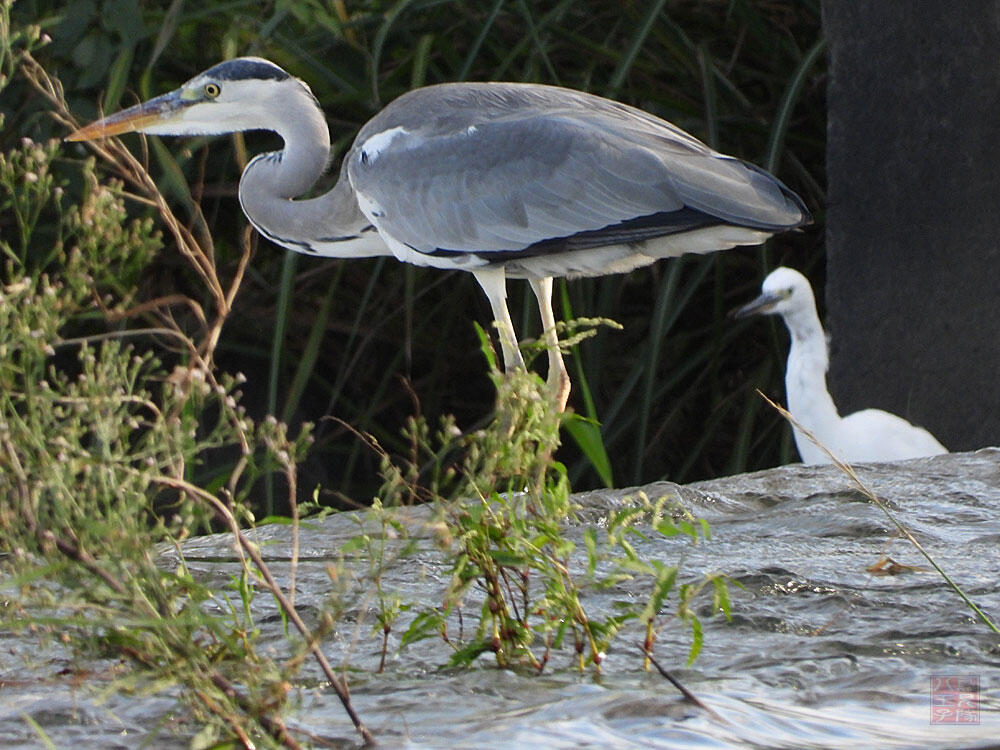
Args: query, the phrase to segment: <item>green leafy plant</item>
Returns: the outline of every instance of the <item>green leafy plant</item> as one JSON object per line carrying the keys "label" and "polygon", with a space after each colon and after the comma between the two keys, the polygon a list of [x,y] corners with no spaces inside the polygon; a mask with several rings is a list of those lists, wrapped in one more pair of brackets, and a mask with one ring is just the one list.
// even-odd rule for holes
{"label": "green leafy plant", "polygon": [[[433,434],[423,419],[413,418],[405,434],[412,448],[406,457],[394,459],[370,441],[382,457],[384,483],[378,502],[365,517],[374,534],[360,534],[343,547],[346,554],[363,553],[378,600],[375,617],[383,637],[383,662],[389,630],[402,611],[414,613],[400,639],[402,648],[425,638],[440,637],[452,648],[451,665],[472,665],[482,654],[491,654],[497,666],[545,669],[553,652],[571,647],[579,670],[591,665],[597,672],[615,636],[628,621],[638,621],[645,631],[645,651],[651,654],[659,627],[675,618],[689,624],[693,640],[688,659],[693,660],[702,646],[701,627],[693,606],[707,586],[713,591],[713,610],[729,615],[729,600],[724,576],[708,575],[698,582],[678,582],[679,567],[642,557],[629,539],[686,535],[694,543],[708,535],[708,524],[693,517],[676,499],[660,498],[653,502],[641,494],[607,516],[603,534],[591,526],[582,534],[587,563],[581,565],[573,530],[583,525],[571,500],[565,467],[551,458],[558,445],[560,424],[566,417],[550,409],[547,386],[533,373],[499,373],[484,334],[483,345],[499,395],[497,412],[489,424],[463,436],[449,418]],[[438,607],[384,596],[379,573],[414,549],[401,518],[394,518],[392,505],[405,505],[416,499],[434,505],[429,528],[446,557],[447,589]],[[595,615],[587,603],[588,591],[613,587],[627,581],[646,591],[646,599]],[[673,616],[664,617],[668,597],[677,598]],[[390,526],[394,540],[391,552],[385,544],[386,529]],[[472,619],[459,614],[470,605],[477,611]],[[474,622],[471,635],[464,631],[467,618]]]}
{"label": "green leafy plant", "polygon": [[[225,375],[211,364],[218,336],[242,277],[240,266],[226,287],[219,281],[212,256],[174,216],[146,172],[116,143],[98,151],[122,179],[102,181],[91,158],[68,168],[58,162],[58,144],[21,140],[18,148],[0,155],[0,217],[18,230],[0,239],[0,486],[0,562],[6,595],[0,618],[4,627],[57,636],[81,655],[115,655],[133,667],[118,684],[175,686],[201,728],[198,741],[299,746],[282,719],[291,679],[306,653],[318,661],[366,740],[371,737],[353,711],[344,686],[317,646],[317,638],[294,609],[294,585],[283,591],[241,528],[255,519],[248,501],[260,478],[276,472],[284,477],[291,507],[295,507],[296,468],[311,440],[308,425],[293,436],[275,418],[253,421],[239,403],[241,377]],[[139,273],[163,244],[150,216],[132,217],[125,201],[135,198],[160,210],[159,219],[207,286],[214,309],[178,295],[149,302],[138,302]],[[232,532],[243,564],[230,592],[216,592],[197,580],[184,561],[181,539],[220,526]],[[285,663],[260,652],[251,608],[254,584],[268,591],[303,640]],[[57,85],[14,36],[0,36],[0,57],[52,104],[57,114],[68,116]],[[234,455],[223,475],[203,472],[216,456]],[[175,304],[197,312],[188,331],[171,312]],[[175,548],[174,565],[165,568],[160,550],[165,542]],[[76,180],[78,200],[69,198],[70,179]],[[202,486],[193,481],[197,476],[212,478]]]}
{"label": "green leafy plant", "polygon": [[625,507],[611,514],[606,523],[606,551],[601,554],[596,530],[588,529],[585,536],[588,559],[588,574],[593,576],[598,562],[612,562],[612,570],[596,583],[603,588],[639,578],[650,583],[649,595],[641,609],[631,604],[622,607],[624,618],[637,620],[645,630],[643,652],[649,660],[658,632],[668,620],[661,615],[672,592],[678,600],[672,616],[688,624],[691,632],[691,645],[688,656],[688,664],[694,663],[703,646],[702,626],[693,606],[707,586],[712,586],[711,611],[730,619],[731,607],[727,586],[728,578],[720,574],[705,574],[702,579],[693,582],[677,583],[681,564],[667,565],[657,559],[644,559],[629,541],[631,537],[647,540],[646,531],[641,530],[649,527],[662,537],[688,536],[695,545],[701,539],[710,539],[710,529],[707,521],[694,517],[677,497],[663,496],[653,500],[640,491],[623,503]]}
{"label": "green leafy plant", "polygon": [[[112,272],[118,256],[158,247],[147,222],[120,223],[124,212],[121,195],[97,185],[85,205],[66,209],[62,232],[68,241],[58,276],[28,275],[12,260],[7,264],[0,308],[0,383],[0,491],[8,500],[0,510],[0,553],[8,591],[19,590],[19,607],[31,607],[31,615],[3,616],[5,627],[47,624],[84,651],[113,652],[156,672],[160,680],[180,685],[197,719],[246,739],[258,734],[282,741],[287,732],[279,717],[284,696],[275,692],[287,677],[280,666],[258,653],[249,606],[233,606],[194,579],[180,557],[174,570],[163,570],[155,553],[155,544],[210,528],[210,521],[221,516],[247,518],[245,495],[257,476],[275,460],[260,452],[225,503],[217,498],[211,505],[183,479],[194,466],[215,448],[244,444],[297,460],[308,443],[308,432],[291,442],[266,423],[254,425],[237,405],[236,379],[180,367],[169,370],[150,352],[101,333],[66,340],[60,333],[72,318],[86,314],[92,295],[104,296],[100,276]],[[105,254],[99,266],[88,263],[87,245],[100,246]],[[207,614],[212,603],[226,615],[216,618]],[[4,178],[18,171],[0,175],[4,188],[17,187]],[[92,179],[92,164],[84,166]]]}

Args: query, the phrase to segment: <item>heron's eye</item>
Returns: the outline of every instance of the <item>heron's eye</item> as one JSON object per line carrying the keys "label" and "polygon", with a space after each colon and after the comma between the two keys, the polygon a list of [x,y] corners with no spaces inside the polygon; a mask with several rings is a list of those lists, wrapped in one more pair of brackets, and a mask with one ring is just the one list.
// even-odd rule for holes
{"label": "heron's eye", "polygon": [[218,84],[209,82],[204,87],[204,94],[209,98],[213,99],[219,96],[221,92],[220,86]]}

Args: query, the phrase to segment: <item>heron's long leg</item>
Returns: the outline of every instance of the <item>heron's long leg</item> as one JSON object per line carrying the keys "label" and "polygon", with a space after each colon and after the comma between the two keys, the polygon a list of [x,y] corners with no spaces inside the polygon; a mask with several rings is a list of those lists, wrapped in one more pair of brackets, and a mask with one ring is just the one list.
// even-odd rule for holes
{"label": "heron's long leg", "polygon": [[477,269],[472,272],[488,298],[498,329],[505,371],[510,372],[518,368],[525,369],[525,365],[517,344],[516,336],[506,302],[506,278],[504,268],[500,266]]}
{"label": "heron's long leg", "polygon": [[552,308],[552,296],[553,280],[550,276],[538,279],[529,279],[530,283],[538,303],[544,338],[547,347],[548,363],[547,383],[554,396],[558,411],[563,411],[569,396],[571,385],[569,376],[563,360],[558,340],[555,320]]}

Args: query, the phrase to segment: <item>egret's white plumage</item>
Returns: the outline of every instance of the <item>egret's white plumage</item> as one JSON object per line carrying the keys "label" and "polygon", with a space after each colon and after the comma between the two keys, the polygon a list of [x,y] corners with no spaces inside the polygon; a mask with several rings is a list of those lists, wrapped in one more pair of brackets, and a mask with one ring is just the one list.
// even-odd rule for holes
{"label": "egret's white plumage", "polygon": [[[786,267],[778,267],[764,279],[761,296],[735,312],[736,318],[756,314],[776,314],[782,317],[791,337],[785,377],[787,408],[793,418],[839,459],[848,462],[892,461],[940,454],[949,452],[927,430],[913,425],[901,417],[879,409],[864,409],[841,418],[827,387],[828,351],[826,337],[817,313],[813,292],[808,281],[801,273]],[[803,462],[809,464],[830,463],[829,455],[796,428],[794,434],[795,443]]]}
{"label": "egret's white plumage", "polygon": [[430,86],[409,92],[388,105],[362,128],[342,164],[340,178],[330,193],[300,200],[327,168],[331,141],[323,112],[306,85],[266,59],[240,58],[217,65],[171,92],[82,128],[68,138],[79,141],[133,130],[163,135],[216,134],[257,129],[276,131],[284,140],[284,150],[257,156],[246,166],[238,192],[243,211],[263,235],[286,248],[315,255],[350,257],[391,254],[404,262],[472,272],[485,292],[498,325],[506,367],[523,366],[506,305],[506,277],[527,278],[539,302],[549,353],[549,380],[561,409],[570,388],[556,340],[551,304],[552,277],[600,275],[628,271],[662,258],[761,243],[771,235],[811,221],[801,200],[773,176],[751,164],[717,152],[675,126],[641,110],[596,96],[553,86],[510,83],[461,83]]}

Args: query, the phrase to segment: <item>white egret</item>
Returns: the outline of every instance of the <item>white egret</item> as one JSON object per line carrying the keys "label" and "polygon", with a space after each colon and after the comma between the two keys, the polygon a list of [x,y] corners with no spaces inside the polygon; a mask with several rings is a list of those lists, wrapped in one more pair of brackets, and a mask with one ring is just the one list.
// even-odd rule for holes
{"label": "white egret", "polygon": [[[870,462],[898,460],[948,453],[947,449],[927,430],[913,425],[901,417],[879,409],[865,409],[841,418],[827,387],[828,351],[827,340],[817,313],[813,292],[808,281],[801,273],[786,267],[778,267],[764,279],[761,296],[734,312],[734,316],[740,318],[755,314],[776,314],[782,317],[791,337],[785,377],[787,408],[793,418],[839,459],[848,462]],[[808,464],[829,463],[830,457],[799,430],[794,429],[794,440],[803,462]]]}

